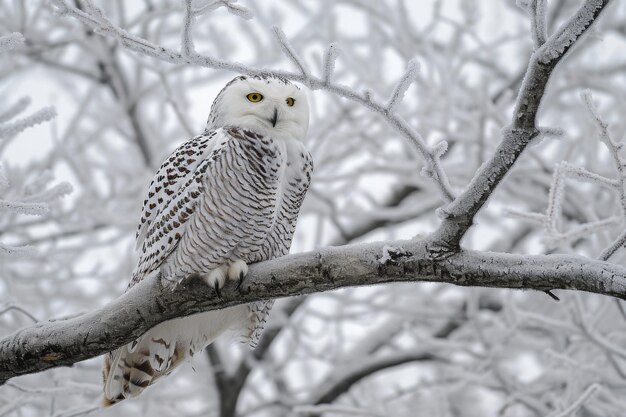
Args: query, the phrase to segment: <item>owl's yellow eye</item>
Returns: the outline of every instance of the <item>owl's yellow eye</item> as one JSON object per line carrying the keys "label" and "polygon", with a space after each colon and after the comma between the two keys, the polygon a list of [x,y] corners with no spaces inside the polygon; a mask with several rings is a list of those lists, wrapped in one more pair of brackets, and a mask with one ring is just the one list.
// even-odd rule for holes
{"label": "owl's yellow eye", "polygon": [[291,107],[292,106],[294,105],[295,101],[296,100],[290,97],[286,99],[286,101],[287,105]]}
{"label": "owl's yellow eye", "polygon": [[263,95],[259,93],[251,93],[246,96],[249,101],[254,103],[259,102],[263,100]]}

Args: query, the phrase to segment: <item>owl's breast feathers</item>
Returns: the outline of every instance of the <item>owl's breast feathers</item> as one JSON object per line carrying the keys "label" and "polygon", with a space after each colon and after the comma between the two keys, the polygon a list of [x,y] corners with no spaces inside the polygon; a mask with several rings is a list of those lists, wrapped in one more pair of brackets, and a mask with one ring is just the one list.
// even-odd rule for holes
{"label": "owl's breast feathers", "polygon": [[132,285],[160,267],[162,274],[177,282],[189,274],[207,272],[230,259],[238,258],[250,263],[284,255],[288,252],[299,210],[311,180],[312,159],[301,142],[293,140],[280,140],[236,127],[225,127],[193,138],[180,146],[160,168],[149,190],[144,206],[137,244],[141,249],[140,259],[131,281]]}

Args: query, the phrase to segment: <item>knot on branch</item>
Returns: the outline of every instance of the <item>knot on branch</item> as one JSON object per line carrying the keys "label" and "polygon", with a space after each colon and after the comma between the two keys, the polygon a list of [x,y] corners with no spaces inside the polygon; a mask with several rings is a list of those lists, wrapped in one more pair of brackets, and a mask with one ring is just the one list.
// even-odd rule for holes
{"label": "knot on branch", "polygon": [[382,256],[378,259],[379,265],[386,265],[402,258],[412,256],[412,253],[409,252],[400,247],[396,247],[385,245],[382,250]]}
{"label": "knot on branch", "polygon": [[459,245],[456,240],[452,243],[442,240],[431,240],[426,243],[426,247],[427,253],[430,259],[437,261],[445,260],[456,254],[461,250]]}
{"label": "knot on branch", "polygon": [[408,259],[413,257],[413,253],[406,250],[401,247],[397,247],[386,245],[382,249],[382,253],[380,257],[377,257],[379,275],[394,275],[392,276],[404,275]]}
{"label": "knot on branch", "polygon": [[503,146],[503,151],[511,151],[517,148],[523,148],[541,133],[534,125],[531,127],[522,127],[512,126],[508,125],[502,129],[502,135],[503,139],[502,143],[510,146]]}

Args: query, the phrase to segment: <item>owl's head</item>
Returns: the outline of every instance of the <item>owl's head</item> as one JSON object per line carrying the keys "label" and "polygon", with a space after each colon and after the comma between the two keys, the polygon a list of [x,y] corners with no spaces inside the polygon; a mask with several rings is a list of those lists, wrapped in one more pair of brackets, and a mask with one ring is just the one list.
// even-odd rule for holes
{"label": "owl's head", "polygon": [[212,106],[207,125],[207,130],[228,126],[234,126],[251,130],[264,135],[270,135],[277,138],[303,140],[307,132],[309,120],[309,108],[305,93],[297,86],[286,79],[268,75],[253,75],[239,76],[228,83],[217,96]]}

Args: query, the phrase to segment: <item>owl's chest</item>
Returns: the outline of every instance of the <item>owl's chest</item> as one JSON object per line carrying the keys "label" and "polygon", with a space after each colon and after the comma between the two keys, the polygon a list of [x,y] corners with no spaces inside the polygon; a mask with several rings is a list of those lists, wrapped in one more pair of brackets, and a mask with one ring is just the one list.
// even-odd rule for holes
{"label": "owl's chest", "polygon": [[241,187],[252,190],[257,202],[257,208],[260,218],[251,217],[249,221],[261,225],[267,234],[284,212],[286,202],[293,197],[294,190],[291,186],[291,181],[297,174],[294,164],[293,156],[289,151],[289,146],[283,141],[265,139],[262,147],[247,150],[246,156],[242,159],[246,160],[246,173],[239,178],[248,182]]}
{"label": "owl's chest", "polygon": [[254,261],[265,260],[280,256],[286,255],[289,251],[301,205],[303,201],[310,183],[312,171],[312,162],[309,154],[301,143],[293,141],[285,143],[282,151],[284,158],[280,173],[280,181],[278,182],[275,200],[275,205],[271,220],[268,224],[267,233],[260,247],[260,251]]}
{"label": "owl's chest", "polygon": [[242,236],[234,252],[237,257],[253,262],[267,259],[286,254],[290,245],[300,207],[310,181],[310,157],[301,143],[267,139],[263,148],[254,150],[248,149],[243,159],[248,167],[239,173],[238,181],[246,181],[240,184],[242,189],[249,190],[254,197],[250,202],[249,211],[245,218],[245,228],[254,232]]}
{"label": "owl's chest", "polygon": [[203,178],[204,191],[198,203],[198,215],[206,220],[202,225],[205,230],[198,230],[205,233],[230,233],[236,235],[239,242],[251,245],[258,244],[272,223],[275,216],[277,201],[281,199],[283,188],[282,184],[286,162],[286,155],[280,145],[271,140],[266,139],[244,140],[250,138],[244,137],[243,139],[230,141],[221,153],[216,154],[212,163]]}

